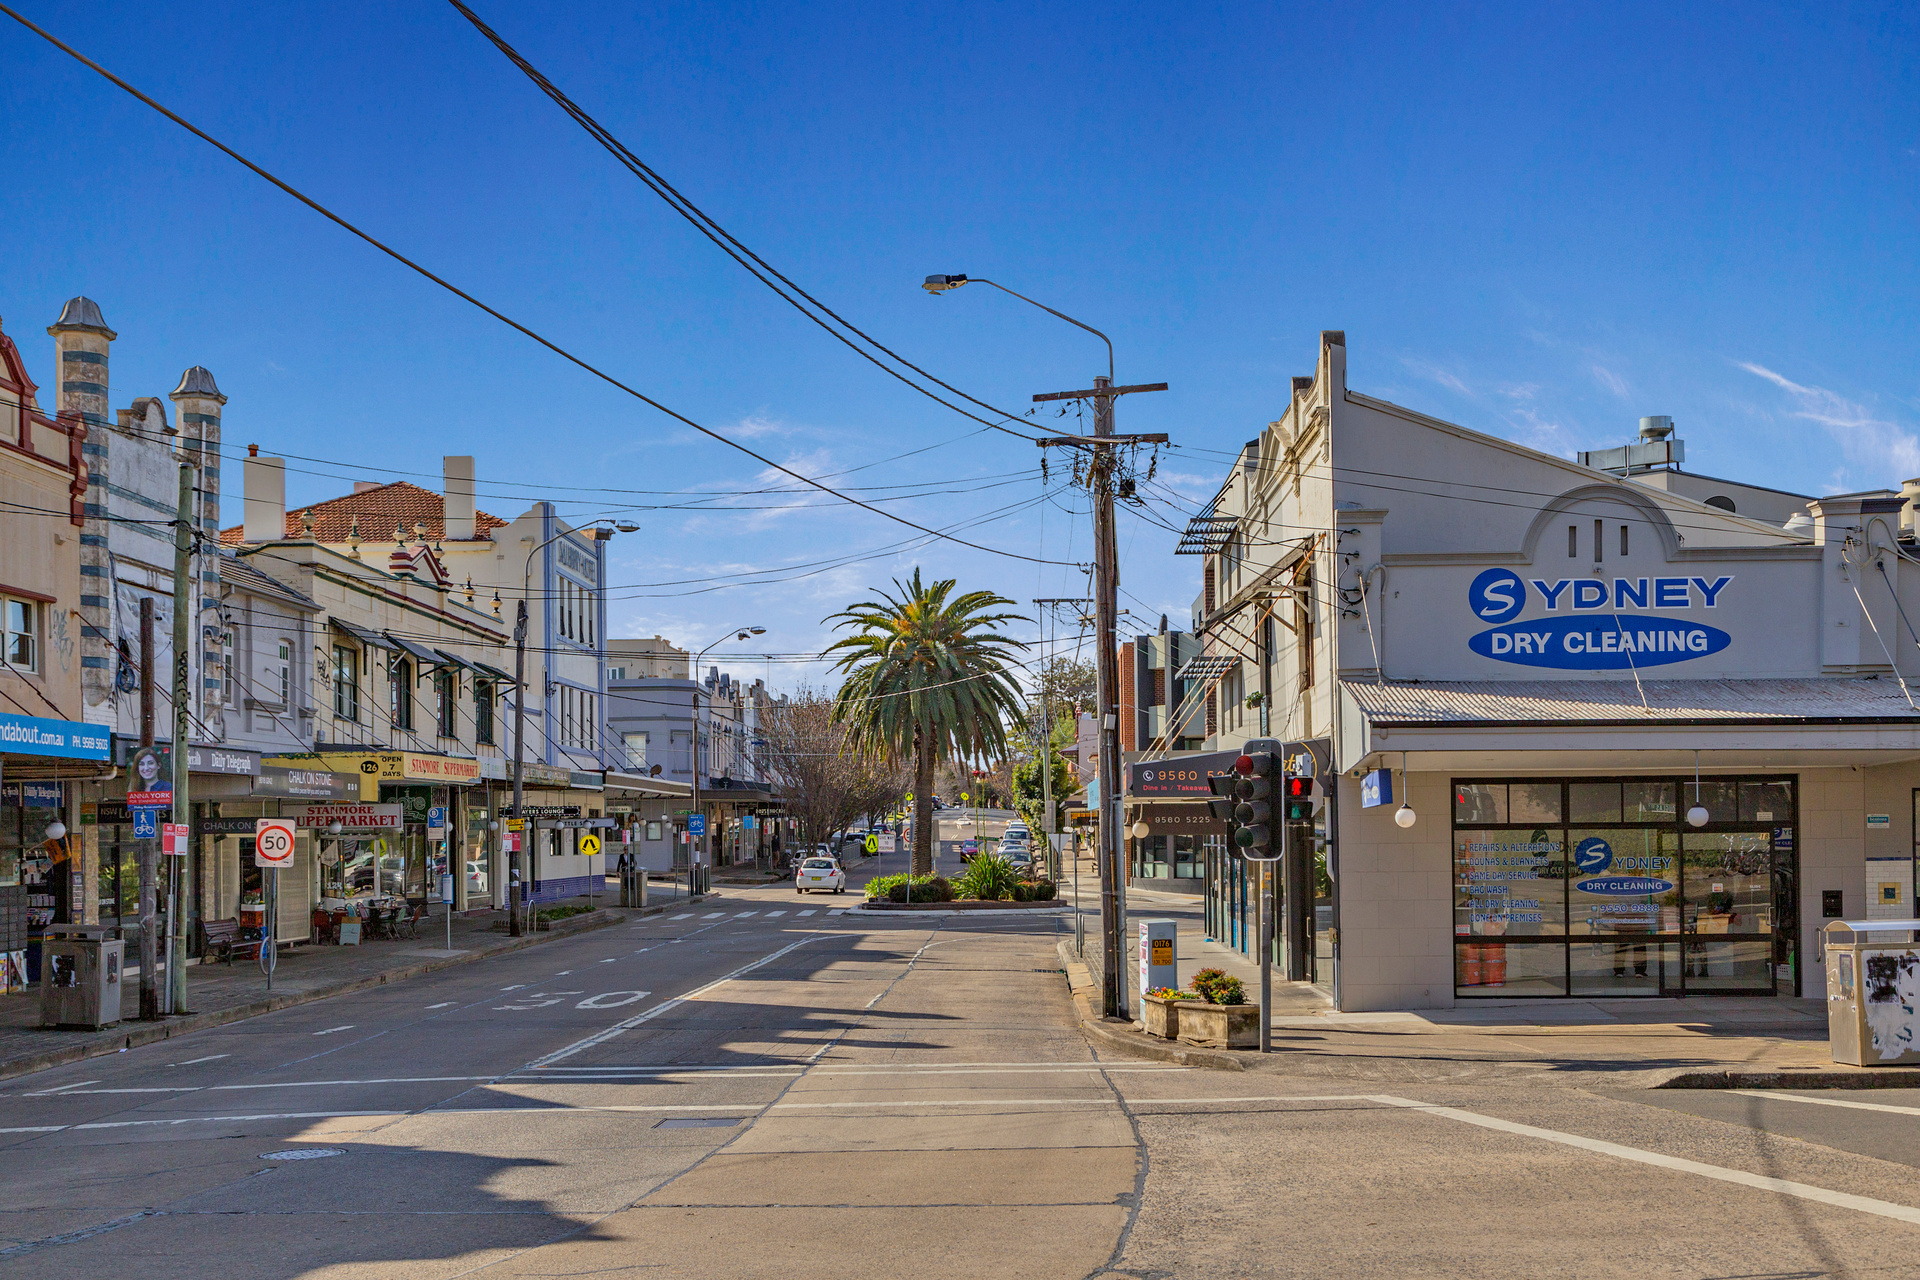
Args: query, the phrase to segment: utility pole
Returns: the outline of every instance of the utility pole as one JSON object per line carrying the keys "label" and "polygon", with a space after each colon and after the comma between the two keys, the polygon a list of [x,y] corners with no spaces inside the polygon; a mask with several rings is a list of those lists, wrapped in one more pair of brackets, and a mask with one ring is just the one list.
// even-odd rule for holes
{"label": "utility pole", "polygon": [[[139,1018],[144,1021],[157,1020],[161,1015],[157,986],[157,949],[154,938],[156,852],[147,841],[142,840],[137,851],[139,933],[135,947],[140,966]],[[140,600],[141,686],[141,746],[147,748],[154,747],[155,731],[153,697],[156,674],[154,670],[153,599],[149,596]],[[129,789],[147,784],[133,781],[134,771],[129,769]]]}
{"label": "utility pole", "polygon": [[528,611],[524,591],[518,605],[514,634],[515,648],[515,697],[513,783],[513,820],[519,824],[520,831],[508,833],[515,837],[511,842],[514,847],[509,859],[509,936],[522,936],[524,895],[522,865],[529,828],[524,815],[524,752],[525,648],[528,625]]}
{"label": "utility pole", "polygon": [[1117,595],[1118,573],[1114,525],[1116,445],[1166,442],[1165,434],[1116,436],[1114,432],[1114,400],[1124,394],[1166,390],[1167,383],[1114,386],[1111,376],[1096,377],[1092,389],[1035,395],[1034,402],[1074,399],[1090,400],[1095,410],[1094,436],[1045,437],[1036,442],[1042,447],[1065,445],[1089,448],[1091,455],[1088,479],[1094,506],[1094,585],[1098,735],[1098,859],[1101,875],[1103,966],[1103,1012],[1107,1017],[1127,1018],[1128,1006],[1125,967],[1125,868],[1122,855],[1118,715]]}
{"label": "utility pole", "polygon": [[[197,494],[198,467],[184,460],[179,464],[177,513],[175,523],[172,699],[173,703],[172,748],[170,756],[172,779],[172,816],[175,823],[191,823],[188,744],[192,710],[191,653],[197,641],[200,585],[194,572],[194,549],[199,520]],[[193,842],[189,836],[186,855],[166,858],[168,874],[167,1014],[186,1013],[185,953],[187,944],[186,921],[192,882]]]}

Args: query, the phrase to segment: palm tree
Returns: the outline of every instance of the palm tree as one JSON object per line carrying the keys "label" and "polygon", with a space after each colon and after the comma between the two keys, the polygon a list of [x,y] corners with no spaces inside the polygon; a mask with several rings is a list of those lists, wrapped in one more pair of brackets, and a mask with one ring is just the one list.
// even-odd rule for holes
{"label": "palm tree", "polygon": [[989,591],[972,591],[952,598],[956,580],[924,583],[917,568],[908,581],[894,580],[894,594],[882,592],[825,620],[851,633],[829,646],[826,653],[840,652],[836,667],[847,675],[835,701],[834,717],[847,725],[860,749],[911,760],[914,768],[914,844],[910,870],[923,875],[932,870],[932,794],[936,763],[995,758],[1006,750],[1006,725],[1020,715],[1021,699],[1008,667],[1023,644],[995,630],[1001,623],[1027,620],[1017,614],[990,611],[1014,602]]}

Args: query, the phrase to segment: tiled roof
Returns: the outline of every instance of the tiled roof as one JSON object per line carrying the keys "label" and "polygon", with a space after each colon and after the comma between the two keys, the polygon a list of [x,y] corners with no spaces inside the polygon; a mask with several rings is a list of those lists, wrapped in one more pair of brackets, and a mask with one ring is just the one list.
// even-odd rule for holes
{"label": "tiled roof", "polygon": [[1920,684],[1909,681],[1914,701],[1894,678],[1833,677],[1798,679],[1643,680],[1638,688],[1632,680],[1492,681],[1376,684],[1359,680],[1342,681],[1343,688],[1372,723],[1387,725],[1472,725],[1593,722],[1644,723],[1667,721],[1920,721]]}
{"label": "tiled roof", "polygon": [[[411,539],[415,523],[423,525],[429,540],[444,538],[444,495],[404,481],[382,485],[287,512],[285,538],[304,538],[302,514],[312,512],[313,538],[326,544],[347,542],[356,516],[359,523],[359,537],[366,542],[392,542],[395,526],[403,527]],[[476,512],[476,533],[482,537],[509,522],[482,511]],[[228,545],[243,545],[243,525],[222,530],[221,541]]]}

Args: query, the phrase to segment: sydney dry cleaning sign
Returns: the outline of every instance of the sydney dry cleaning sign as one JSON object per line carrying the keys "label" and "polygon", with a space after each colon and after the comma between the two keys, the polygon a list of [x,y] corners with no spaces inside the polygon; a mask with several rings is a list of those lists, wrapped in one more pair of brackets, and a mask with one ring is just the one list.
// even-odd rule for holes
{"label": "sydney dry cleaning sign", "polygon": [[1480,573],[1469,586],[1469,606],[1480,620],[1492,625],[1468,638],[1471,651],[1497,661],[1538,667],[1587,670],[1640,669],[1703,657],[1723,650],[1732,642],[1728,632],[1680,614],[1716,609],[1734,576],[1524,579],[1508,568],[1494,568]]}

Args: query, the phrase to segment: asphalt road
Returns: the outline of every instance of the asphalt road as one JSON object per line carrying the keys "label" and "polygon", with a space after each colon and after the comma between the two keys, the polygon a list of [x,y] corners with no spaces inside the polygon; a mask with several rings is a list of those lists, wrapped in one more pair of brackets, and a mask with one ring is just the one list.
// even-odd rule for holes
{"label": "asphalt road", "polygon": [[1094,1055],[1077,1032],[1053,954],[1060,918],[836,916],[858,897],[727,889],[718,901],[11,1082],[0,1099],[0,1275],[260,1280],[489,1277],[916,1277],[1426,1277],[1920,1277],[1920,1092],[1892,1090],[1754,1095],[1572,1086],[1541,1070],[1449,1079],[1446,1064],[1382,1058],[1360,1078],[1209,1071]]}

